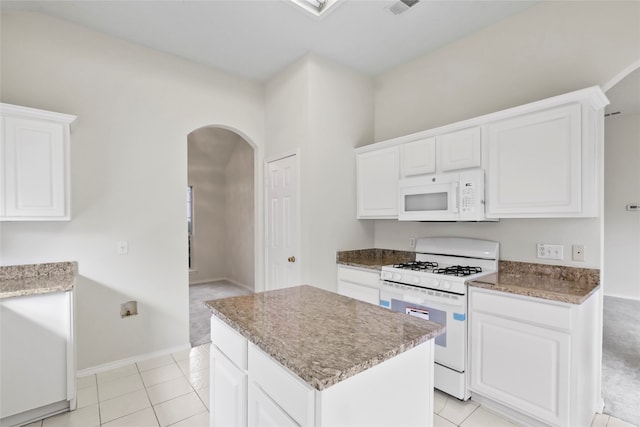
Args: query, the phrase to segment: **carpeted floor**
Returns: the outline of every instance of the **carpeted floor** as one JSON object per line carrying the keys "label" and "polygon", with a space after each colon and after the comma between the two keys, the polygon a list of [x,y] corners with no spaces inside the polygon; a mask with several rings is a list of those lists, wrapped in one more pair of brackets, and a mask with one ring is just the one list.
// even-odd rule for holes
{"label": "carpeted floor", "polygon": [[210,310],[206,307],[205,302],[211,300],[235,296],[252,294],[250,290],[224,280],[213,282],[189,286],[190,310],[190,342],[193,347],[210,342],[210,320],[211,314]]}
{"label": "carpeted floor", "polygon": [[640,301],[604,296],[603,330],[603,355],[602,378],[602,392],[605,404],[604,413],[628,422],[636,426],[640,426]]}

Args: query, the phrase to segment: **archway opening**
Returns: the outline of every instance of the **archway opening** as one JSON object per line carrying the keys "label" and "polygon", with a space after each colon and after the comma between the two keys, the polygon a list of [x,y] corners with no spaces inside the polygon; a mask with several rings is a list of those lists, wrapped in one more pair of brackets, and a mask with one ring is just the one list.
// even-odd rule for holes
{"label": "archway opening", "polygon": [[210,313],[203,302],[208,300],[251,293],[255,290],[255,215],[255,149],[244,137],[235,131],[218,126],[205,126],[191,132],[187,138],[188,152],[188,184],[185,190],[188,218],[185,228],[188,234],[189,275],[190,313],[190,340],[193,347],[210,341]]}

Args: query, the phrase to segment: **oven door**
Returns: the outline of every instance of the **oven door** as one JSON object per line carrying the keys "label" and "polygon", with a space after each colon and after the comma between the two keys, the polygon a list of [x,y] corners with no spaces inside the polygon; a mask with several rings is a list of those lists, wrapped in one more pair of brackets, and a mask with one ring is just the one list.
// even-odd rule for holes
{"label": "oven door", "polygon": [[466,296],[430,290],[424,290],[400,289],[387,285],[383,282],[380,295],[380,305],[393,310],[442,324],[446,327],[445,333],[435,338],[435,362],[458,372],[464,372],[466,363],[466,333],[467,329],[466,318],[466,311],[467,307]]}
{"label": "oven door", "polygon": [[459,189],[459,181],[453,177],[434,177],[412,178],[401,180],[399,186],[399,220],[420,221],[450,221],[459,219],[458,193]]}

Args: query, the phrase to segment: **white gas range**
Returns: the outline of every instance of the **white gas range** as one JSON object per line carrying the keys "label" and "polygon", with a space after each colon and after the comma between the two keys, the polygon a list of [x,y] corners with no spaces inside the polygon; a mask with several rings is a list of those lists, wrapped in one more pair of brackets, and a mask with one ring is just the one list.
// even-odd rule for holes
{"label": "white gas range", "polygon": [[435,339],[435,387],[464,401],[470,397],[466,384],[467,344],[467,287],[466,282],[497,271],[499,256],[499,243],[485,240],[449,237],[418,238],[416,245],[416,258],[414,262],[384,266],[381,270],[381,281],[380,306],[446,325],[446,333]]}

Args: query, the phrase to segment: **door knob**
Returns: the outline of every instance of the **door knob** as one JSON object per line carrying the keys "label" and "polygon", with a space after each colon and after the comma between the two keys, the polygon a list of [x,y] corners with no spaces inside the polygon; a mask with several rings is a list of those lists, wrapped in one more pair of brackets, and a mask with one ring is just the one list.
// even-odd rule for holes
{"label": "door knob", "polygon": [[292,256],[288,258],[288,262],[293,263],[297,260],[296,259],[295,256]]}

